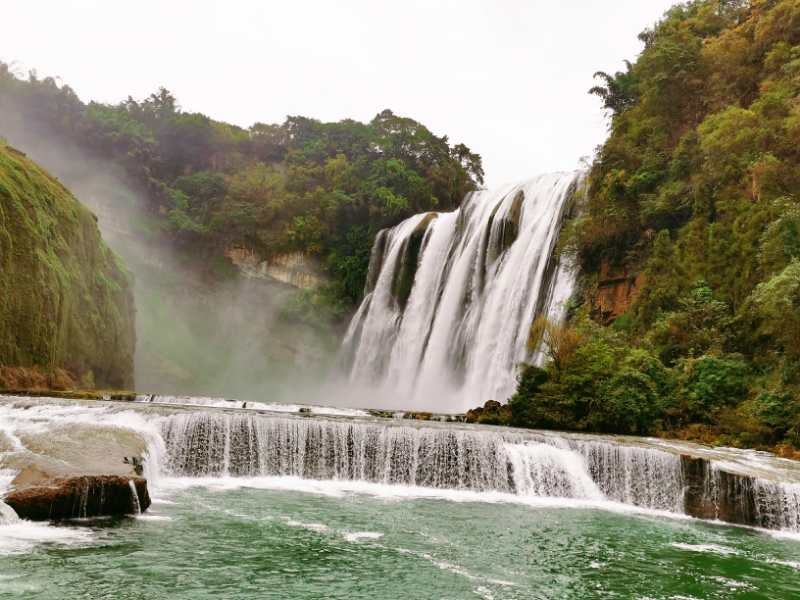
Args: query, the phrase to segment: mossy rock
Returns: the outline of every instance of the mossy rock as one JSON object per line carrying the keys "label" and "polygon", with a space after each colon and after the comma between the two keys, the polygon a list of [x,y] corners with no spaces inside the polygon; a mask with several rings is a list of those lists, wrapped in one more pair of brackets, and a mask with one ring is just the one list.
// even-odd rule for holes
{"label": "mossy rock", "polygon": [[[485,242],[487,246],[484,250],[487,265],[491,263],[506,251],[516,240],[519,234],[519,230],[522,214],[522,209],[525,198],[524,192],[521,190],[516,194],[508,211],[504,217],[499,221],[500,233],[495,246],[489,249],[488,245],[490,241],[488,235]],[[489,231],[492,229],[499,210],[503,203],[499,203],[494,209],[490,217],[488,224]]]}
{"label": "mossy rock", "polygon": [[40,367],[46,370],[65,369],[81,381],[89,381],[96,385],[117,388],[133,388],[133,359],[135,343],[133,298],[130,277],[118,258],[102,241],[94,215],[77,201],[66,188],[16,149],[0,143],[0,365],[22,367]]}
{"label": "mossy rock", "polygon": [[401,257],[394,275],[392,285],[392,294],[401,307],[405,308],[411,293],[421,254],[424,239],[430,225],[439,216],[435,213],[427,213],[405,241],[401,253]]}
{"label": "mossy rock", "polygon": [[427,412],[413,411],[415,412],[408,412],[403,414],[403,418],[406,419],[411,420],[428,421],[432,420],[434,416],[433,413]]}

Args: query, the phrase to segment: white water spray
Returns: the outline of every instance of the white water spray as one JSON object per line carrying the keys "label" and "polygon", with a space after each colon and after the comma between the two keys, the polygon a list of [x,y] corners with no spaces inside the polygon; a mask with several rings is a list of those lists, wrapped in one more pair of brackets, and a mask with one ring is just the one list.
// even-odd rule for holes
{"label": "white water spray", "polygon": [[555,250],[563,218],[582,179],[581,172],[540,176],[525,183],[471,194],[456,212],[419,214],[378,236],[373,249],[365,299],[351,323],[343,346],[351,358],[350,377],[352,384],[374,386],[377,401],[387,406],[445,411],[462,411],[492,399],[504,401],[514,392],[518,364],[539,359],[527,346],[530,325],[536,316],[544,313],[557,320],[563,318],[564,306],[574,287],[572,266],[556,258]]}

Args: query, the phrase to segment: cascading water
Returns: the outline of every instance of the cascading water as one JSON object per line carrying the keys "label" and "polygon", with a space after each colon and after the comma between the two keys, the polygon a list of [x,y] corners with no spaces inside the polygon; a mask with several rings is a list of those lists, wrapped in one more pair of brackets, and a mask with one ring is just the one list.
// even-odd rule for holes
{"label": "cascading water", "polygon": [[538,360],[527,344],[530,324],[541,313],[560,320],[575,279],[568,261],[559,261],[554,252],[563,220],[583,176],[581,172],[540,176],[525,183],[470,194],[457,212],[419,214],[378,235],[372,251],[365,299],[351,322],[344,343],[345,355],[351,359],[350,375],[351,383],[377,388],[376,398],[395,407],[461,411],[491,399],[504,401],[514,392],[517,364]]}
{"label": "cascading water", "polygon": [[[687,468],[687,455],[636,444],[621,444],[611,440],[530,432],[460,428],[450,425],[416,427],[397,423],[317,419],[302,419],[254,415],[191,412],[161,419],[161,429],[166,448],[164,470],[168,475],[186,477],[294,477],[318,480],[362,481],[375,483],[443,489],[509,493],[521,497],[581,499],[591,501],[614,501],[622,504],[682,514],[687,512],[687,498],[708,517],[791,531],[800,531],[800,483],[769,480],[750,473],[734,477],[719,469],[715,460],[700,461],[705,471],[699,478]],[[721,501],[743,507],[720,507]]]}
{"label": "cascading water", "polygon": [[11,524],[18,522],[19,518],[15,511],[9,506],[4,502],[0,499],[0,525],[4,525]]}
{"label": "cascading water", "polygon": [[138,515],[142,513],[141,506],[139,499],[138,494],[135,483],[132,479],[127,482],[131,491],[131,496],[132,514]]}
{"label": "cascading water", "polygon": [[678,455],[642,449],[634,446],[625,446],[594,441],[573,441],[573,447],[585,457],[593,479],[606,497],[625,504],[635,505],[681,513],[684,508],[684,488],[685,484],[681,461]]}
{"label": "cascading water", "polygon": [[[5,525],[14,523],[19,521],[19,518],[15,511],[1,499],[0,500],[0,525]],[[11,486],[11,482],[16,474],[13,470],[0,469],[0,497],[1,497],[8,491]]]}
{"label": "cascading water", "polygon": [[633,447],[620,449],[610,443],[576,443],[557,436],[541,436],[448,427],[417,427],[394,424],[205,413],[188,413],[168,417],[160,423],[167,450],[166,473],[179,476],[291,476],[309,479],[359,481],[434,488],[502,492],[531,497],[557,497],[600,501],[608,498],[636,506],[680,512],[683,487],[680,458],[659,450]]}
{"label": "cascading water", "polygon": [[[250,410],[140,403],[95,403],[90,406],[53,400],[20,399],[0,404],[0,433],[5,440],[14,440],[0,456],[0,484],[6,489],[21,468],[99,467],[98,459],[113,467],[134,450],[143,456],[146,476],[152,486],[195,479],[262,478],[278,481],[314,480],[331,482],[333,486],[357,482],[403,490],[412,495],[431,489],[475,493],[471,497],[525,502],[547,498],[571,499],[597,506],[608,502],[800,533],[800,470],[795,462],[762,453],[729,449],[711,449],[684,443],[637,438],[623,439],[441,423],[349,416],[295,416]],[[17,518],[0,504],[0,524]],[[131,480],[131,508],[135,513],[138,494]],[[73,437],[81,442],[80,451],[72,454]]]}

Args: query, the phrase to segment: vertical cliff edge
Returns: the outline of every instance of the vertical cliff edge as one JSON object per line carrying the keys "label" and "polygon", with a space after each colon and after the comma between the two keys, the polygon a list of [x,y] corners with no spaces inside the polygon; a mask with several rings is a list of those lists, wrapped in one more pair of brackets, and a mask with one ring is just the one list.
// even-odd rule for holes
{"label": "vertical cliff edge", "polygon": [[62,185],[23,154],[0,140],[0,386],[29,385],[35,378],[25,373],[42,373],[38,384],[47,387],[75,384],[85,387],[105,387],[124,388],[133,386],[133,360],[135,344],[134,318],[135,314],[131,278],[119,259],[103,242],[94,216]]}

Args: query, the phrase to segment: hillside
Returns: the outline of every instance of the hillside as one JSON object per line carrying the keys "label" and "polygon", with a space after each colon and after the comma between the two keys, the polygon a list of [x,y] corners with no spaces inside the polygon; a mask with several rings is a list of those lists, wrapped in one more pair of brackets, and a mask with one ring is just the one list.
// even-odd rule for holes
{"label": "hillside", "polygon": [[102,240],[94,216],[59,183],[20,152],[0,141],[0,385],[13,386],[43,385],[48,387],[73,385],[124,388],[133,385],[134,321],[133,297],[128,273]]}
{"label": "hillside", "polygon": [[546,370],[528,368],[512,405],[517,424],[627,433],[666,433],[727,444],[800,447],[800,168],[800,4],[797,0],[699,1],[673,7],[659,24],[639,36],[646,46],[637,61],[618,74],[597,74],[603,84],[590,91],[602,99],[611,116],[611,132],[590,172],[590,189],[583,215],[570,224],[564,246],[576,254],[582,269],[582,289],[568,327],[538,322],[532,340],[545,339],[552,361]]}
{"label": "hillside", "polygon": [[11,132],[23,131],[23,136],[69,144],[90,157],[113,161],[143,193],[146,216],[139,225],[145,230],[141,234],[167,239],[179,253],[201,264],[211,278],[225,271],[226,251],[239,248],[265,259],[290,253],[302,253],[315,259],[332,280],[325,290],[304,297],[312,312],[329,312],[335,318],[349,311],[363,293],[371,244],[377,232],[421,211],[452,208],[483,181],[482,159],[463,144],[451,144],[446,136],[438,137],[418,122],[384,109],[367,124],[348,119],[329,124],[301,116],[288,116],[283,124],[256,123],[247,129],[181,110],[175,97],[164,88],[142,100],[129,99],[118,104],[83,103],[69,86],[57,84],[53,78],[40,78],[33,72],[23,79],[0,62],[0,132],[18,144]]}

